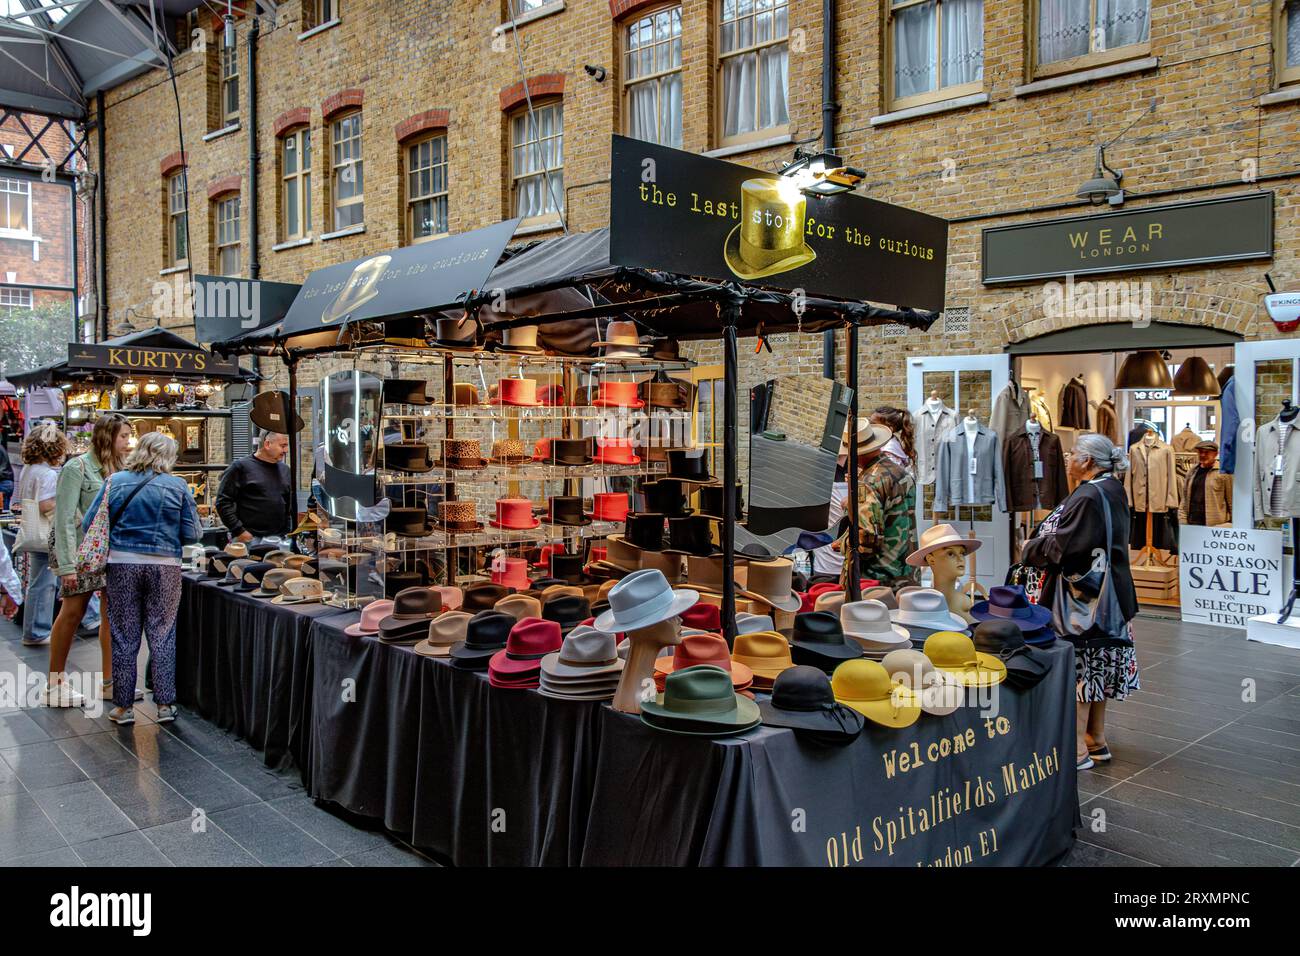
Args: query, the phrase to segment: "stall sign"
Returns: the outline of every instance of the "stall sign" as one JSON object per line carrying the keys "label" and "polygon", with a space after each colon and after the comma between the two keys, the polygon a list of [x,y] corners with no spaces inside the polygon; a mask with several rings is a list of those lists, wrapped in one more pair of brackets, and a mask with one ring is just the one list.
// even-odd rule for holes
{"label": "stall sign", "polygon": [[268,327],[284,317],[301,288],[299,284],[199,274],[195,276],[192,286],[193,308],[197,340],[206,343],[219,342]]}
{"label": "stall sign", "polygon": [[285,336],[340,326],[351,322],[411,316],[430,309],[454,303],[466,293],[486,290],[488,277],[496,265],[520,220],[516,218],[476,230],[395,249],[376,255],[319,269],[309,274],[283,320],[282,332]]}
{"label": "stall sign", "polygon": [[982,255],[982,282],[989,285],[1072,275],[1157,269],[1198,264],[1273,257],[1273,192],[1259,191],[1241,195],[988,228],[983,230]]}
{"label": "stall sign", "polygon": [[1245,629],[1249,617],[1279,612],[1283,601],[1282,537],[1279,531],[1184,525],[1179,532],[1179,577],[1182,621]]}
{"label": "stall sign", "polygon": [[937,311],[943,308],[948,227],[946,220],[860,195],[804,196],[790,179],[777,174],[617,135],[613,137],[611,161],[610,263],[770,287],[815,296],[876,302]]}
{"label": "stall sign", "polygon": [[235,361],[219,357],[202,349],[188,349],[122,346],[117,345],[68,343],[68,367],[73,368],[103,370],[128,374],[142,374],[200,376],[238,376],[240,371]]}

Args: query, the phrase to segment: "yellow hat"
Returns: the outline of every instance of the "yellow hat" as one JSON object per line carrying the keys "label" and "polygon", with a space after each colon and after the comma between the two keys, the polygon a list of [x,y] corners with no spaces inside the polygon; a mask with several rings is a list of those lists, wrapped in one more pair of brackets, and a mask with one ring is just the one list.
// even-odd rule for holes
{"label": "yellow hat", "polygon": [[863,659],[853,659],[840,664],[833,673],[831,683],[835,700],[856,710],[871,720],[882,725],[895,728],[908,727],[917,721],[921,712],[919,699],[909,688],[893,683],[889,674],[879,662]]}
{"label": "yellow hat", "polygon": [[724,258],[730,270],[742,280],[754,280],[798,268],[816,259],[816,253],[805,241],[806,198],[790,179],[775,178],[753,178],[743,182],[741,188],[741,222],[729,233],[724,246]]}
{"label": "yellow hat", "polygon": [[783,671],[793,666],[790,647],[786,637],[775,631],[763,631],[747,634],[740,634],[736,636],[731,657],[734,662],[747,665],[757,677],[774,679]]}
{"label": "yellow hat", "polygon": [[952,631],[939,631],[931,634],[924,642],[923,652],[933,663],[935,667],[952,675],[964,686],[990,686],[1000,683],[1005,679],[1007,672],[1005,663],[993,655],[976,651],[973,641],[969,636]]}

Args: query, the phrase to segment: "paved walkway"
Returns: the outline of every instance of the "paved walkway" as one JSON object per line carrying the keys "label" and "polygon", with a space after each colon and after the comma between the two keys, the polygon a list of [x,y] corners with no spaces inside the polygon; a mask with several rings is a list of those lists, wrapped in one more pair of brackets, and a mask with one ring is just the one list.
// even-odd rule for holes
{"label": "paved walkway", "polygon": [[[168,726],[152,722],[153,706],[148,702],[136,706],[137,724],[127,729],[68,710],[0,708],[0,865],[435,865],[427,857],[366,821],[348,820],[317,805],[304,793],[296,771],[280,774],[265,768],[257,751],[188,712]],[[1241,632],[1191,625],[1143,615],[1137,629],[1143,691],[1109,709],[1109,741],[1116,760],[1079,775],[1084,827],[1069,866],[1212,865],[1295,865],[1300,862],[1300,652],[1248,643]],[[0,674],[44,666],[47,651],[21,647],[15,627],[0,622]],[[97,670],[98,643],[78,640],[69,667]],[[1245,681],[1253,682],[1255,702],[1243,701]]]}

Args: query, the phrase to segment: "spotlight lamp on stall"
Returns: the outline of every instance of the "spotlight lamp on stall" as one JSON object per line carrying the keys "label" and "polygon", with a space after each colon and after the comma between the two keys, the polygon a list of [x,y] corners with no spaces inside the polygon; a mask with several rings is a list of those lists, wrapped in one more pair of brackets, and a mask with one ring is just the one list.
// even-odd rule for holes
{"label": "spotlight lamp on stall", "polygon": [[781,170],[781,175],[792,180],[801,192],[810,196],[828,196],[855,190],[865,177],[865,171],[844,164],[840,157],[830,152],[809,152],[797,147],[792,162]]}

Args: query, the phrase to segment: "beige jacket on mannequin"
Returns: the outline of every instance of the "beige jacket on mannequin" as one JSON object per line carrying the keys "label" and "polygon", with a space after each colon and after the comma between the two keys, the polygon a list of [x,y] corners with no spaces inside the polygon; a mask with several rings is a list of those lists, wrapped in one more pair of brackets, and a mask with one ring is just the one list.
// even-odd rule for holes
{"label": "beige jacket on mannequin", "polygon": [[1143,513],[1150,511],[1158,513],[1179,507],[1180,497],[1174,452],[1172,447],[1156,437],[1149,446],[1145,439],[1139,441],[1129,450],[1130,468],[1123,479],[1130,504],[1135,511]]}

